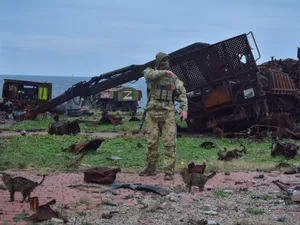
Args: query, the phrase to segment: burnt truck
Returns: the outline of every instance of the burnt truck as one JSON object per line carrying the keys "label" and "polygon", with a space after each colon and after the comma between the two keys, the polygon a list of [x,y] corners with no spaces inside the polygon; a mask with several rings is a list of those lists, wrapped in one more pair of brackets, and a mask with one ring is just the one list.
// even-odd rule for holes
{"label": "burnt truck", "polygon": [[[272,99],[284,96],[293,100],[293,107],[298,101],[299,88],[294,81],[289,75],[282,75],[282,71],[269,76],[269,66],[264,71],[260,69],[256,62],[261,56],[253,34],[254,33],[248,32],[214,44],[203,43],[198,42],[173,52],[169,53],[171,69],[184,83],[187,93],[189,110],[187,122],[188,130],[195,132],[201,131],[218,127],[226,131],[237,131],[270,118],[273,109],[277,112],[284,112],[287,108],[276,109],[270,106]],[[61,95],[34,109],[27,113],[20,116],[20,120],[34,118],[38,113],[42,113],[76,96],[90,96],[105,90],[130,82],[137,80],[143,77],[142,71],[148,67],[154,68],[155,61],[153,60],[141,65],[132,65],[103,74],[93,78],[87,82],[80,82],[74,85]],[[254,57],[253,49],[256,49],[258,54],[257,58]],[[250,41],[252,41],[254,46],[250,46]],[[297,112],[299,107],[295,107]]]}
{"label": "burnt truck", "polygon": [[6,102],[11,102],[14,107],[19,110],[29,110],[34,108],[49,101],[52,97],[52,83],[42,82],[36,82],[25,80],[4,79],[2,91],[3,106]]}
{"label": "burnt truck", "polygon": [[138,101],[140,101],[142,97],[142,91],[136,89],[132,87],[126,87],[119,85],[121,86],[114,87],[107,90],[102,91],[91,96],[87,97],[87,102],[94,108],[101,109],[99,110],[106,111],[114,111],[118,110],[123,111],[127,111],[136,112],[138,107]]}

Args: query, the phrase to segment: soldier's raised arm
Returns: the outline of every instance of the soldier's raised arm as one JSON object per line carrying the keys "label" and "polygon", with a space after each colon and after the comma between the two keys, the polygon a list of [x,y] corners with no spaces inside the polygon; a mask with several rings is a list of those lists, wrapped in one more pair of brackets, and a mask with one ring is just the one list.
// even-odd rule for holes
{"label": "soldier's raised arm", "polygon": [[152,81],[157,80],[168,75],[169,72],[166,70],[155,70],[151,68],[147,68],[142,72],[146,81]]}

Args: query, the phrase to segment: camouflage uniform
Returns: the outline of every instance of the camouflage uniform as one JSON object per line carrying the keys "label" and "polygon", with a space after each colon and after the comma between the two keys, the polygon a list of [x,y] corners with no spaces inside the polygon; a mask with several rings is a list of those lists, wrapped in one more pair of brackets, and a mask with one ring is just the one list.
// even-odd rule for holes
{"label": "camouflage uniform", "polygon": [[156,56],[156,64],[155,69],[148,68],[143,71],[144,76],[149,92],[148,97],[148,101],[146,105],[146,120],[147,150],[147,159],[148,167],[139,174],[142,176],[150,176],[156,174],[156,167],[159,155],[158,150],[158,145],[160,130],[165,150],[164,165],[165,179],[172,179],[174,172],[176,157],[176,139],[177,133],[175,117],[174,99],[180,103],[180,109],[183,111],[187,111],[187,102],[186,91],[183,85],[183,83],[174,73],[174,78],[169,77],[167,72],[169,72],[169,65],[165,66],[163,61],[168,55],[164,53],[158,53]]}

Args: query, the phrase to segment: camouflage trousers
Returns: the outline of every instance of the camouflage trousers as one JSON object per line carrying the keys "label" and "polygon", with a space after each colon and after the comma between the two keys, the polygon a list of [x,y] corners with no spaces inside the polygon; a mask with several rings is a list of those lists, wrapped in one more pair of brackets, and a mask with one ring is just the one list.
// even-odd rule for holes
{"label": "camouflage trousers", "polygon": [[148,165],[156,165],[158,161],[159,155],[158,146],[160,133],[162,139],[165,151],[164,154],[164,172],[167,174],[174,174],[174,170],[176,158],[176,139],[177,131],[175,117],[175,111],[166,111],[162,112],[158,111],[148,111],[146,117],[146,126],[147,148],[147,161]]}

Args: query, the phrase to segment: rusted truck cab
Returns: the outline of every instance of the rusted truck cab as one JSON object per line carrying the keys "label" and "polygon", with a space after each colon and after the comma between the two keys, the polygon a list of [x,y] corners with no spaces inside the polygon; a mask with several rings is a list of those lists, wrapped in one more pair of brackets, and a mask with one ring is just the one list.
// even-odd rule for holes
{"label": "rusted truck cab", "polygon": [[23,80],[18,80],[4,79],[3,89],[2,92],[3,104],[9,101],[13,103],[18,109],[25,109],[25,111],[27,107],[33,108],[46,102],[52,98],[52,83],[27,81]]}

